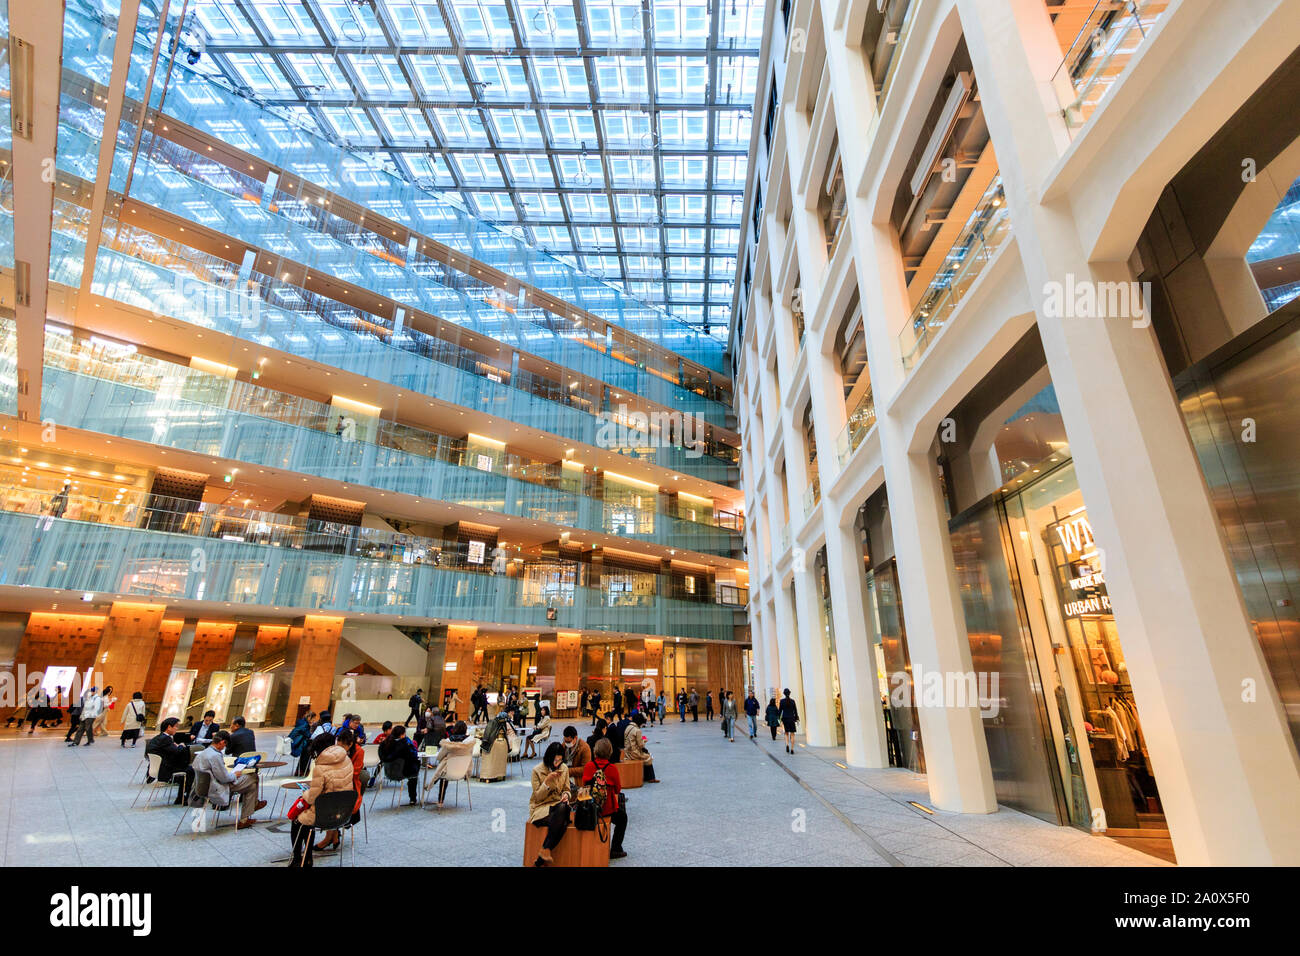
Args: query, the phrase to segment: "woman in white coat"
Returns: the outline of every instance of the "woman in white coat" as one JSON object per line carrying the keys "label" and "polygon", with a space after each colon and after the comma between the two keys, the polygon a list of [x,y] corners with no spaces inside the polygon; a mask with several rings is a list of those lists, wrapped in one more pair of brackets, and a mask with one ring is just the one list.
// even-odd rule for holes
{"label": "woman in white coat", "polygon": [[123,716],[123,727],[120,739],[123,749],[129,739],[133,748],[135,747],[145,723],[146,713],[146,708],[142,693],[138,691],[133,693],[132,698],[124,707]]}

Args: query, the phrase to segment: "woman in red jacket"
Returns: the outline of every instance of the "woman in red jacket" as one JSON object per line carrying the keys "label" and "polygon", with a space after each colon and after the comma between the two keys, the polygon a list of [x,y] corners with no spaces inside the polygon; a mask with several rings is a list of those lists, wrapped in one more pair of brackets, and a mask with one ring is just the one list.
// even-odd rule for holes
{"label": "woman in red jacket", "polygon": [[584,786],[590,786],[598,771],[602,772],[606,787],[606,797],[600,815],[610,819],[613,829],[610,859],[618,859],[626,857],[622,844],[628,820],[621,792],[621,783],[617,767],[611,760],[613,749],[608,739],[601,738],[593,747],[593,759],[584,765],[582,781]]}

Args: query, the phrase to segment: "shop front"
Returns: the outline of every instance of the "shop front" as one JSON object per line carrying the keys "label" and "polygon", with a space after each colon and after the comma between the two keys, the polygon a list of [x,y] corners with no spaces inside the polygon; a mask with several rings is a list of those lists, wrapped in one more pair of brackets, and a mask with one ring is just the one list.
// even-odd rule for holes
{"label": "shop front", "polygon": [[950,532],[975,671],[993,690],[982,703],[981,710],[998,801],[1048,820],[1127,840],[1150,853],[1173,858],[1163,810],[1120,637],[1107,593],[1104,554],[1095,541],[1068,448],[1059,445],[1056,452],[990,497],[951,519]]}

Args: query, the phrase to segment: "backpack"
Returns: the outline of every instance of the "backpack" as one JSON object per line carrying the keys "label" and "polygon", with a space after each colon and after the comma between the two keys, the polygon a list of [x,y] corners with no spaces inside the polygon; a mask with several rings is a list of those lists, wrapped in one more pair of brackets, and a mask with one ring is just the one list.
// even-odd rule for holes
{"label": "backpack", "polygon": [[609,785],[604,770],[597,765],[592,780],[587,785],[598,815],[603,815],[609,793]]}

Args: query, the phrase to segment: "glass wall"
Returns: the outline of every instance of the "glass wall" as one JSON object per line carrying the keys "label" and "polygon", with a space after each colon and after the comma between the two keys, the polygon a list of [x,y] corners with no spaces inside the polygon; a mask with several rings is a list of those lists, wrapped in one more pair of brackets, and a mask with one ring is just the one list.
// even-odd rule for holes
{"label": "glass wall", "polygon": [[1243,598],[1295,740],[1300,748],[1300,484],[1296,471],[1300,434],[1300,386],[1295,369],[1300,366],[1300,300],[1293,300],[1211,361],[1194,367],[1177,380],[1182,409],[1214,504]]}
{"label": "glass wall", "polygon": [[1172,848],[1122,645],[1108,598],[1105,575],[1071,460],[1049,466],[1045,461],[1032,481],[1005,489],[949,522],[974,667],[998,687],[985,704],[984,723],[998,800],[1047,820],[1071,824],[1114,836],[1140,838],[1139,848],[1172,860]]}

